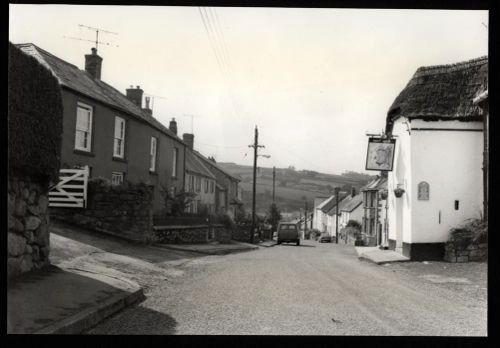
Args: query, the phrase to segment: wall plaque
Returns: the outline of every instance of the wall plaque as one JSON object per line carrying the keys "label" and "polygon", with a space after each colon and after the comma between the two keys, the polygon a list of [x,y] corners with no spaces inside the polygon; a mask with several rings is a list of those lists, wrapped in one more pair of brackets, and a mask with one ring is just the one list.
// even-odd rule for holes
{"label": "wall plaque", "polygon": [[420,182],[418,185],[418,200],[429,200],[429,184],[426,182]]}

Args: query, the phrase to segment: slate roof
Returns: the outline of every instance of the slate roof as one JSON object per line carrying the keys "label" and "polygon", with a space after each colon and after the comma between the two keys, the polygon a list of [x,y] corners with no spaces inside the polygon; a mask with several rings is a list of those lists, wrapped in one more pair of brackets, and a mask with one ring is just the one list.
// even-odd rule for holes
{"label": "slate roof", "polygon": [[229,173],[225,170],[223,169],[214,162],[210,160],[196,150],[193,150],[196,155],[204,162],[205,162],[208,167],[212,166],[223,173],[223,174],[227,176],[234,181],[240,182],[241,180],[233,175]]}
{"label": "slate roof", "polygon": [[362,186],[361,191],[372,191],[387,190],[387,178],[379,177],[376,178],[363,187]]}
{"label": "slate roof", "polygon": [[454,64],[422,67],[418,68],[412,78],[394,101],[389,109],[387,117],[387,128],[400,116],[430,120],[447,119],[459,119],[465,121],[481,119],[481,109],[473,103],[474,97],[487,88],[488,66],[488,57],[486,56]]}
{"label": "slate roof", "polygon": [[216,178],[215,176],[195,154],[192,150],[186,150],[186,172],[215,180]]}
{"label": "slate roof", "polygon": [[[336,197],[337,196],[333,195],[333,199],[323,206],[322,210],[323,212],[328,214],[329,215],[334,215],[336,210],[335,208],[337,204]],[[339,197],[339,208],[341,203],[346,197],[348,193],[342,192],[340,192]]]}
{"label": "slate roof", "polygon": [[332,198],[333,200],[335,196],[332,195],[322,202],[316,207],[316,209],[320,209],[322,210],[325,205],[332,201]]}
{"label": "slate roof", "polygon": [[31,55],[52,72],[62,86],[120,110],[150,125],[170,137],[184,144],[180,138],[152,116],[143,111],[142,109],[132,102],[123,94],[113,87],[98,79],[94,79],[90,74],[42,49],[31,43],[16,44],[16,46],[27,54]]}
{"label": "slate roof", "polygon": [[344,199],[340,204],[339,202],[339,211],[351,212],[354,210],[363,203],[363,200],[362,195],[359,194],[354,196],[350,195]]}

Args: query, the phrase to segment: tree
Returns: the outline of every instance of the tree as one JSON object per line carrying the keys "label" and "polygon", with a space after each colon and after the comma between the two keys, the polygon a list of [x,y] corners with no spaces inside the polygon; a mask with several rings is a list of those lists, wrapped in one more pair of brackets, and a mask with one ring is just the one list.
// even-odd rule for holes
{"label": "tree", "polygon": [[272,226],[272,230],[276,232],[277,228],[278,223],[282,218],[280,210],[277,207],[275,203],[273,203],[270,205],[268,217],[269,215],[269,220]]}
{"label": "tree", "polygon": [[235,220],[238,222],[241,222],[245,220],[246,218],[246,212],[244,207],[242,204],[238,204],[240,205],[237,205],[235,216]]}
{"label": "tree", "polygon": [[186,191],[183,189],[179,192],[174,194],[164,186],[162,184],[162,190],[161,192],[163,196],[164,200],[164,204],[167,210],[170,211],[170,215],[175,216],[179,216],[184,213],[186,208],[189,204],[193,202],[196,195],[195,193]]}

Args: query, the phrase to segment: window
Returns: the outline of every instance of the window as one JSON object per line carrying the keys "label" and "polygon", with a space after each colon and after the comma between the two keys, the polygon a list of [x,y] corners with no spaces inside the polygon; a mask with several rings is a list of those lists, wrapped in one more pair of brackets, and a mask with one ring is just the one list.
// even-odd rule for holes
{"label": "window", "polygon": [[201,179],[200,177],[196,177],[195,182],[195,190],[196,192],[200,192],[201,190]]}
{"label": "window", "polygon": [[151,137],[151,141],[150,158],[150,171],[154,172],[155,170],[156,172],[156,160],[157,142],[157,138],[153,137]]}
{"label": "window", "polygon": [[195,184],[195,177],[191,175],[190,174],[189,181],[189,190],[190,192],[194,192]]}
{"label": "window", "polygon": [[175,178],[177,177],[177,166],[178,150],[179,149],[175,148],[173,150],[173,158],[172,173],[172,177]]}
{"label": "window", "polygon": [[112,175],[111,181],[112,185],[119,185],[123,183],[123,173],[121,172],[113,172]]}
{"label": "window", "polygon": [[210,183],[210,192],[213,193],[214,191],[214,183],[212,180]]}
{"label": "window", "polygon": [[204,189],[205,193],[208,193],[208,186],[209,182],[208,179],[205,179],[204,182]]}
{"label": "window", "polygon": [[92,122],[92,108],[89,106],[82,103],[78,103],[77,106],[76,127],[75,138],[75,149],[78,150],[90,152],[91,150],[91,144]]}
{"label": "window", "polygon": [[124,151],[125,129],[125,120],[117,116],[115,118],[114,145],[114,149],[113,154],[115,157],[122,158],[124,157]]}

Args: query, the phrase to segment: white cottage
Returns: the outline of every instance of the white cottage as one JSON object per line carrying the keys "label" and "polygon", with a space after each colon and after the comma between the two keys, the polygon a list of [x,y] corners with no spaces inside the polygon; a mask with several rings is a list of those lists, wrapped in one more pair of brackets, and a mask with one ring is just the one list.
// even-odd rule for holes
{"label": "white cottage", "polygon": [[[488,57],[482,57],[477,59],[450,65],[420,67],[389,109],[386,125],[386,133],[396,137],[394,168],[388,175],[389,247],[414,260],[443,259],[443,244],[448,239],[450,229],[463,224],[466,219],[480,217],[483,210],[483,175],[482,171],[483,135],[483,110],[473,103],[473,99],[487,87]],[[396,196],[395,189],[400,195]]]}
{"label": "white cottage", "polygon": [[339,229],[346,227],[347,223],[351,220],[357,221],[361,225],[364,213],[363,206],[363,198],[361,194],[356,195],[353,187],[352,194],[348,196],[339,203]]}

